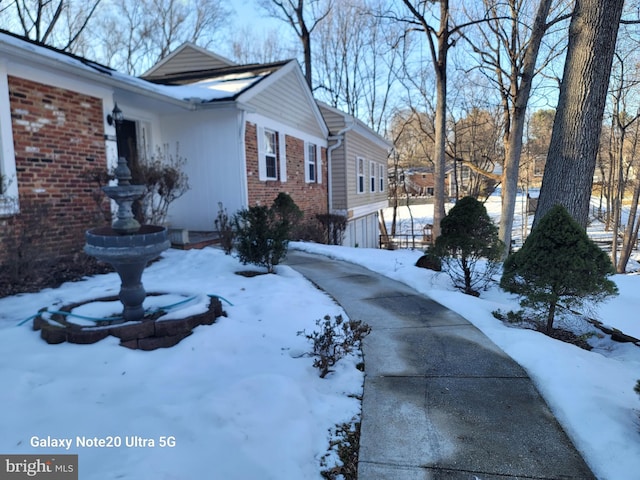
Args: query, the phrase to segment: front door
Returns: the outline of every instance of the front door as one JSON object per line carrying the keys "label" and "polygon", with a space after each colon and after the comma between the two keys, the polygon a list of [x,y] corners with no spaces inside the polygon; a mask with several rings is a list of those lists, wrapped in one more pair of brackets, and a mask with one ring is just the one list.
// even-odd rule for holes
{"label": "front door", "polygon": [[[138,179],[140,175],[137,134],[137,127],[135,121],[127,120],[123,120],[123,121],[119,128],[117,139],[118,157],[123,157],[126,159],[134,180]],[[131,183],[139,183],[134,181]]]}

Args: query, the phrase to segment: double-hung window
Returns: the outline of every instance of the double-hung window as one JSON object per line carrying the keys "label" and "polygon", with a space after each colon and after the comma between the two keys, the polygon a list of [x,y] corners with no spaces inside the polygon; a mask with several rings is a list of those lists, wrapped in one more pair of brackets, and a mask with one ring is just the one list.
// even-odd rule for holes
{"label": "double-hung window", "polygon": [[381,164],[379,166],[379,190],[380,192],[384,192],[384,187],[385,183],[384,178],[385,180],[385,165]]}
{"label": "double-hung window", "polygon": [[287,178],[286,151],[286,141],[285,134],[269,128],[258,126],[258,132],[257,136],[258,142],[258,171],[260,181],[275,181],[286,182]]}
{"label": "double-hung window", "polygon": [[264,129],[264,151],[265,165],[266,179],[271,180],[277,180],[278,176],[277,133],[271,130]]}
{"label": "double-hung window", "polygon": [[315,144],[310,143],[306,143],[305,161],[306,165],[306,179],[308,183],[314,183],[318,182],[318,170],[317,147]]}
{"label": "double-hung window", "polygon": [[377,166],[375,162],[370,162],[370,191],[375,193],[376,189],[376,180]]}
{"label": "double-hung window", "polygon": [[357,157],[356,161],[357,177],[357,193],[364,193],[365,189],[365,178],[364,180],[365,174],[364,172],[365,168],[365,160],[361,157]]}

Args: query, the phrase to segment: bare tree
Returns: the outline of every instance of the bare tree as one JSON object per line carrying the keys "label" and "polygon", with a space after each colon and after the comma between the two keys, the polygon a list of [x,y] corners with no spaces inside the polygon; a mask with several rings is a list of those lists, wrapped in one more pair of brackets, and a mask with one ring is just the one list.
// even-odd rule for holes
{"label": "bare tree", "polygon": [[0,11],[9,30],[37,42],[53,46],[66,51],[72,51],[74,46],[86,28],[101,1],[97,0],[86,1],[76,0],[13,0],[2,3]]}
{"label": "bare tree", "polygon": [[[638,79],[638,60],[635,48],[627,42],[619,42],[615,55],[611,81],[610,96],[612,102],[609,160],[609,181],[606,190],[609,205],[607,219],[613,233],[611,257],[618,273],[624,273],[634,242],[635,219],[637,208],[637,200],[633,203],[624,233],[620,258],[618,257],[619,233],[624,223],[622,208],[627,188],[632,182],[630,176],[634,168],[639,167],[637,161],[639,133],[636,123],[640,115],[640,105],[637,100],[640,83]],[[637,188],[633,190],[635,197]]]}
{"label": "bare tree", "polygon": [[454,138],[449,147],[451,156],[454,161],[454,175],[456,183],[456,197],[463,196],[471,196],[475,198],[486,197],[492,193],[499,178],[493,171],[500,162],[503,154],[500,144],[500,136],[501,130],[498,120],[493,112],[475,107],[471,107],[464,117],[455,122],[453,130]]}
{"label": "bare tree", "polygon": [[403,3],[410,13],[410,17],[403,17],[402,21],[409,25],[409,29],[419,31],[425,34],[435,74],[435,85],[436,99],[434,133],[434,209],[432,234],[434,239],[440,235],[440,224],[445,215],[445,169],[446,161],[445,150],[446,128],[447,88],[447,70],[448,52],[451,45],[451,37],[456,29],[451,28],[449,0],[438,0],[439,12],[434,21],[430,16],[427,2],[403,0]]}
{"label": "bare tree", "polygon": [[451,17],[452,13],[448,0],[437,0],[428,2],[423,0],[401,0],[405,8],[405,13],[387,15],[407,25],[407,35],[413,31],[422,32],[425,36],[435,78],[435,95],[436,99],[435,112],[434,181],[434,202],[433,235],[434,240],[440,233],[440,223],[445,214],[445,180],[446,156],[447,73],[448,57],[449,51],[462,30],[469,26],[485,21],[485,19],[474,20],[458,25],[454,25]]}
{"label": "bare tree", "polygon": [[274,29],[261,32],[257,32],[252,26],[245,26],[232,34],[231,41],[232,59],[241,64],[258,63],[269,63],[295,57],[295,48],[286,46],[282,41],[281,35]]}
{"label": "bare tree", "polygon": [[588,219],[593,177],[599,145],[599,139],[607,90],[624,0],[611,0],[604,2],[597,0],[576,1],[569,29],[569,43],[553,130],[534,226],[556,204],[564,205],[574,219],[586,228]]}
{"label": "bare tree", "polygon": [[396,48],[399,36],[397,23],[389,22],[375,13],[382,8],[377,0],[344,0],[335,3],[331,11],[317,29],[315,40],[321,44],[322,48],[315,51],[314,57],[315,95],[329,104],[363,120],[376,131],[383,132],[387,124],[387,118],[393,102],[393,86],[396,81],[401,58]]}
{"label": "bare tree", "polygon": [[165,57],[172,51],[183,43],[189,41],[205,48],[210,45],[231,14],[222,0],[194,0],[188,4],[177,0],[140,0],[133,2],[126,0],[113,0],[109,9],[104,9],[100,24],[99,35],[104,49],[97,51],[97,56],[104,58],[107,63],[113,67],[134,75],[139,75]]}
{"label": "bare tree", "polygon": [[[567,17],[561,14],[548,24],[548,19],[554,0],[539,0],[536,10],[530,2],[519,0],[498,1],[494,0],[482,0],[489,15],[488,21],[478,24],[479,41],[473,40],[470,36],[464,35],[480,58],[480,68],[498,89],[504,120],[503,142],[504,146],[504,161],[502,166],[501,189],[502,203],[499,230],[499,236],[506,246],[510,246],[518,187],[519,172],[527,107],[531,93],[535,75],[560,53],[557,47],[548,48],[542,61],[538,63],[538,58],[544,36],[550,26]],[[505,249],[504,255],[508,255],[508,249]]]}
{"label": "bare tree", "polygon": [[284,21],[293,28],[302,45],[304,59],[305,77],[311,89],[313,88],[312,73],[312,52],[311,35],[314,30],[331,11],[333,4],[333,0],[260,0],[259,4],[270,16]]}

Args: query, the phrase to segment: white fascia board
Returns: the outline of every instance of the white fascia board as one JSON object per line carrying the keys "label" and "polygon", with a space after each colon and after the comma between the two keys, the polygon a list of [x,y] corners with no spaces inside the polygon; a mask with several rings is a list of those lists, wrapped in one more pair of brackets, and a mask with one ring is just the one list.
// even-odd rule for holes
{"label": "white fascia board", "polygon": [[388,207],[388,201],[386,200],[347,209],[351,212],[350,220],[356,219],[376,212],[380,210]]}
{"label": "white fascia board", "polygon": [[282,78],[293,71],[307,100],[308,105],[318,125],[323,133],[324,137],[329,137],[329,130],[309,87],[296,60],[291,60],[276,71],[272,73],[255,85],[250,87],[238,97],[237,101],[247,102],[256,95],[268,88]]}

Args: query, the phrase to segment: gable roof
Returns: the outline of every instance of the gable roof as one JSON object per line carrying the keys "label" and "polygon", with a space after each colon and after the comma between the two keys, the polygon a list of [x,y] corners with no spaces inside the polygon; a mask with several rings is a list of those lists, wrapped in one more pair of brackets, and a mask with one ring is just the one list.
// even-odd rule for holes
{"label": "gable roof", "polygon": [[209,70],[228,67],[238,64],[228,59],[189,42],[185,42],[179,47],[157,63],[144,73],[141,77],[148,80],[159,80],[176,73],[187,71],[205,70]]}
{"label": "gable roof", "polygon": [[[393,144],[388,140],[369,127],[363,122],[355,117],[323,102],[317,101],[321,111],[327,111],[342,118],[344,127],[345,129],[353,131],[359,134],[375,144],[379,147],[388,151],[393,148]],[[340,132],[329,132],[333,135],[338,135]]]}
{"label": "gable roof", "polygon": [[155,83],[172,87],[194,102],[207,103],[213,103],[232,100],[246,104],[287,76],[292,75],[295,79],[295,83],[300,89],[301,97],[325,136],[329,135],[329,130],[317,104],[296,60],[285,61],[261,64],[238,65],[212,69],[176,72],[151,80]]}

